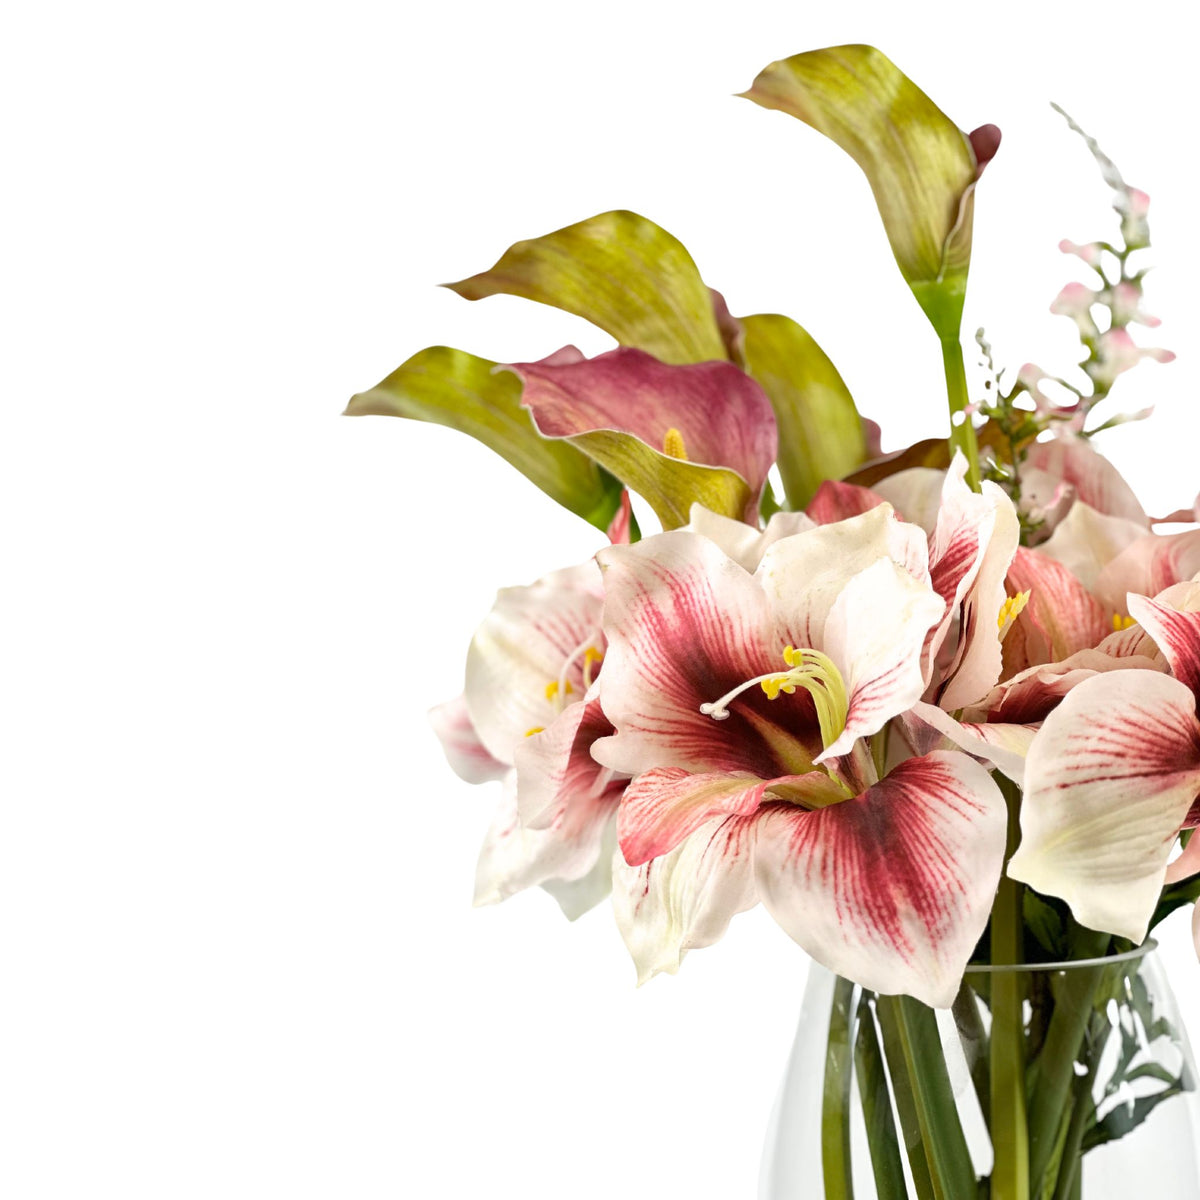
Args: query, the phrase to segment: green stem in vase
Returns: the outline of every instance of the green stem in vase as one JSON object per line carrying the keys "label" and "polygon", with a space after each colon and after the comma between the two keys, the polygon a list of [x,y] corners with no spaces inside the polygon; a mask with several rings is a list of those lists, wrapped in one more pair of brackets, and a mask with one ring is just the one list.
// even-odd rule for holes
{"label": "green stem in vase", "polygon": [[880,1008],[890,1008],[906,1068],[915,1112],[935,1200],[958,1200],[976,1195],[977,1179],[961,1124],[934,1011],[910,996],[880,997]]}
{"label": "green stem in vase", "polygon": [[1099,1028],[1087,1054],[1088,1069],[1085,1075],[1077,1075],[1072,1086],[1072,1109],[1062,1154],[1058,1180],[1052,1200],[1073,1200],[1080,1195],[1082,1179],[1082,1142],[1090,1121],[1094,1119],[1096,1110],[1093,1098],[1093,1090],[1097,1068],[1105,1046],[1111,1033],[1111,1027],[1107,1021],[1098,1021]]}
{"label": "green stem in vase", "polygon": [[[992,1025],[990,1039],[990,1125],[994,1154],[991,1200],[1030,1200],[1029,1139],[1026,1106],[1026,1058],[1024,1017],[1024,975],[1018,971],[1000,971],[993,974],[991,981]],[[991,934],[991,956],[994,965],[1010,966],[1023,960],[1022,886],[1005,874],[1001,880],[992,913]],[[1020,791],[1007,780],[999,780],[1008,806],[1008,857],[1014,850],[1019,839]]]}
{"label": "green stem in vase", "polygon": [[897,1134],[888,1087],[887,1072],[870,1002],[865,993],[859,1002],[854,1055],[856,1075],[865,1124],[878,1200],[908,1200],[905,1184]]}
{"label": "green stem in vase", "polygon": [[964,361],[960,341],[956,337],[941,339],[941,345],[951,421],[950,443],[952,450],[961,450],[967,462],[966,482],[977,493],[980,489],[980,476],[977,440],[974,428],[966,411],[969,401]]}
{"label": "green stem in vase", "polygon": [[[1030,1142],[1030,1177],[1037,1195],[1041,1195],[1058,1143],[1071,1086],[1076,1076],[1075,1068],[1094,1009],[1097,993],[1106,970],[1103,966],[1077,968],[1064,973],[1049,1023],[1044,1046],[1034,1065],[1034,1085],[1030,1089],[1029,1120]],[[1108,952],[1112,936],[1079,927],[1073,942],[1073,957],[1083,959],[1102,957]]]}
{"label": "green stem in vase", "polygon": [[918,1116],[913,1083],[902,1041],[897,998],[880,996],[875,1002],[888,1066],[893,1086],[898,1117],[911,1170],[917,1200],[934,1200],[935,1194],[928,1158],[924,1147],[922,1126]]}
{"label": "green stem in vase", "polygon": [[835,983],[831,1010],[825,1066],[821,1138],[825,1200],[853,1200],[850,1136],[850,1108],[853,1077],[853,1036],[855,983],[839,976]]}

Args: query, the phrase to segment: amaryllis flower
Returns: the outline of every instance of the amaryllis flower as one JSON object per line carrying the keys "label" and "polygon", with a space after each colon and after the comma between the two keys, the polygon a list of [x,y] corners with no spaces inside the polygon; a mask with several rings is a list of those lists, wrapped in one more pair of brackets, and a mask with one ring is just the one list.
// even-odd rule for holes
{"label": "amaryllis flower", "polygon": [[500,808],[481,852],[476,879],[476,903],[492,903],[539,884],[552,893],[569,916],[575,917],[607,895],[610,886],[615,810],[625,782],[591,758],[591,742],[612,731],[600,708],[594,686],[606,648],[601,628],[602,590],[598,567],[590,562],[549,575],[531,586],[504,589],[472,640],[468,655],[464,696],[432,711],[431,718],[453,769],[470,783],[502,778],[505,784]]}
{"label": "amaryllis flower", "polygon": [[[1195,712],[1200,685],[1200,583],[1177,584],[1153,599],[1132,594],[1127,601],[1130,613],[1162,651],[1172,675],[1152,670],[1115,670],[1099,674],[1075,686],[1045,719],[1026,756],[1021,845],[1009,865],[1009,874],[1044,893],[1066,899],[1081,924],[1140,942],[1144,939],[1166,875],[1169,857],[1179,831],[1200,822],[1200,723]],[[1195,859],[1185,854],[1182,869],[1189,869]]]}
{"label": "amaryllis flower", "polygon": [[703,535],[680,530],[601,552],[608,645],[599,696],[616,734],[593,745],[598,761],[633,778],[621,802],[613,906],[641,976],[676,970],[686,950],[716,941],[735,913],[761,900],[790,935],[828,967],[880,991],[908,993],[937,1004],[949,1005],[989,911],[1004,852],[1005,804],[988,772],[965,754],[944,752],[900,762],[881,780],[874,760],[884,760],[887,722],[917,701],[925,688],[924,648],[947,605],[930,584],[924,531],[898,521],[886,503],[858,517],[786,536],[769,547],[753,575]]}

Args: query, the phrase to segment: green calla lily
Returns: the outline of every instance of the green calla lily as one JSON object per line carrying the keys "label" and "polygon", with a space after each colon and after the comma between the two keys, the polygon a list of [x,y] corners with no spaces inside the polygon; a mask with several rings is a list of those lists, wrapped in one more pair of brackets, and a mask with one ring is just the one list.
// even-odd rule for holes
{"label": "green calla lily", "polygon": [[666,363],[679,364],[725,359],[727,355],[710,293],[689,253],[675,237],[647,218],[624,210],[603,213],[546,235],[514,244],[491,269],[446,286],[470,301],[502,293],[525,297],[581,316],[612,335],[620,344],[642,349]]}
{"label": "green calla lily", "polygon": [[988,125],[968,136],[880,51],[867,45],[848,45],[801,53],[765,67],[744,96],[763,107],[785,111],[823,133],[851,155],[867,176],[900,271],[942,340],[958,336],[970,259],[974,187],[980,171],[998,147],[999,131]]}
{"label": "green calla lily", "polygon": [[852,397],[833,363],[807,331],[792,319],[778,314],[760,314],[742,318],[742,350],[747,371],[760,383],[773,405],[779,436],[778,465],[790,509],[803,510],[825,479],[838,479],[859,467],[867,456],[866,436]]}
{"label": "green calla lily", "polygon": [[521,406],[521,383],[512,373],[495,371],[496,363],[453,348],[438,346],[419,351],[374,387],[351,398],[345,415],[390,415],[436,423],[467,433],[503,457],[550,497],[604,531],[620,505],[621,485],[587,454],[564,441],[546,439],[537,432],[528,411]]}

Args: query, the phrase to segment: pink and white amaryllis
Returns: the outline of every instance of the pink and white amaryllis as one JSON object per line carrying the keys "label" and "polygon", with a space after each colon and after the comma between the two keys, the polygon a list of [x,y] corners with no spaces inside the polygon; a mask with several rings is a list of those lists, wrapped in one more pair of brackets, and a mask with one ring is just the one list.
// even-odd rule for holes
{"label": "pink and white amaryllis", "polygon": [[1128,611],[1163,653],[1172,674],[1151,670],[1110,670],[1084,680],[1047,716],[1031,746],[1026,762],[1020,845],[1009,865],[1009,875],[1045,893],[1066,899],[1081,924],[1140,942],[1144,939],[1164,884],[1200,872],[1200,855],[1192,842],[1174,864],[1167,865],[1178,834],[1200,822],[1200,723],[1197,719],[1197,699],[1200,694],[1200,583],[1190,582],[1172,586],[1154,598],[1130,594]]}
{"label": "pink and white amaryllis", "polygon": [[595,685],[606,647],[601,627],[602,587],[598,567],[590,562],[551,574],[530,586],[504,589],[475,634],[468,653],[464,695],[432,711],[431,719],[453,769],[469,782],[503,779],[503,798],[480,855],[476,878],[476,904],[497,902],[538,884],[550,892],[572,919],[600,901],[610,890],[616,807],[625,783],[595,761],[589,752],[593,740],[612,731],[597,702]]}
{"label": "pink and white amaryllis", "polygon": [[889,723],[925,693],[929,637],[944,619],[948,603],[931,585],[926,535],[882,505],[858,517],[785,536],[767,548],[753,574],[701,533],[676,531],[600,552],[606,591],[604,626],[608,645],[599,698],[616,733],[592,746],[598,761],[633,778],[620,803],[613,906],[641,976],[677,969],[686,950],[715,942],[735,914],[761,901],[793,939],[833,970],[881,992],[904,992],[943,1006],[950,1003],[989,913],[1004,854],[1006,805],[987,771],[963,752],[940,752],[899,762],[887,774]]}

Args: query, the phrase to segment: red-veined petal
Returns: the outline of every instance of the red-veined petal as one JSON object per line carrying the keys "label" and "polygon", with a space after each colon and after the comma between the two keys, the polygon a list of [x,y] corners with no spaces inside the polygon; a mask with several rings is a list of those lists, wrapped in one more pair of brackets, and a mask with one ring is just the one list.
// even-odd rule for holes
{"label": "red-veined petal", "polygon": [[698,828],[716,817],[752,815],[767,798],[781,794],[802,804],[807,798],[824,805],[845,799],[841,788],[822,771],[765,780],[746,774],[714,773],[692,773],[676,768],[657,768],[638,776],[629,784],[621,803],[618,820],[619,843],[626,861],[634,867],[671,851]]}
{"label": "red-veined petal", "polygon": [[753,818],[727,817],[714,819],[697,829],[672,852],[636,867],[627,865],[618,850],[613,866],[613,909],[619,930],[636,965],[640,984],[659,972],[676,973],[688,950],[711,945],[722,937],[732,917],[758,902],[752,866]]}
{"label": "red-veined petal", "polygon": [[1170,849],[1200,786],[1200,732],[1193,695],[1181,682],[1153,671],[1115,671],[1083,681],[1047,716],[1028,753],[1021,817],[1022,840],[1009,865],[1009,875],[1041,892],[1065,899],[1078,920],[1088,927],[1142,942],[1161,889]]}
{"label": "red-veined petal", "polygon": [[[1164,601],[1165,595],[1153,599],[1131,593],[1128,597],[1129,613],[1153,639],[1164,655],[1175,677],[1192,690],[1193,694],[1200,696],[1200,611],[1179,607]],[[1186,603],[1200,603],[1200,585],[1188,583],[1181,586],[1188,593]],[[1180,588],[1167,589],[1167,594]]]}
{"label": "red-veined petal", "polygon": [[1007,815],[1003,796],[986,770],[963,753],[937,752],[901,763],[879,783],[854,799],[810,813],[783,804],[765,809],[757,820],[754,857],[761,900],[792,938],[826,967],[875,991],[908,994],[937,1007],[949,1007],[958,989],[966,964],[987,923],[1003,863]]}

